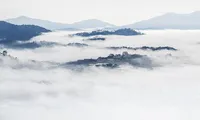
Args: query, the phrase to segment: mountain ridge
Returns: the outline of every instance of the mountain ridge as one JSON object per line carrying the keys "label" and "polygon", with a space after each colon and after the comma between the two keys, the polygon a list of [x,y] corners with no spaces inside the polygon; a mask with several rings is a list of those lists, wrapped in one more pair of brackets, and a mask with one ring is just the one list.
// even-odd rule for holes
{"label": "mountain ridge", "polygon": [[25,16],[19,16],[19,17],[7,19],[4,21],[11,23],[11,24],[20,25],[25,25],[23,24],[28,25],[35,25],[43,27],[47,29],[53,30],[58,29],[62,29],[68,26],[69,24],[60,23],[56,22],[53,22],[48,20],[44,20],[33,18],[32,18]]}
{"label": "mountain ridge", "polygon": [[51,32],[51,31],[42,27],[33,25],[15,25],[4,21],[0,21],[0,43],[1,43],[5,44],[14,42],[19,41],[27,41],[36,36],[40,35],[44,32]]}
{"label": "mountain ridge", "polygon": [[200,11],[195,11],[195,12],[184,14],[172,13],[168,13],[158,16],[145,20],[140,21],[135,23],[122,26],[120,27],[126,27],[136,29],[200,29],[200,22],[199,24],[200,18]]}
{"label": "mountain ridge", "polygon": [[49,21],[50,20],[45,20],[37,19],[25,16],[20,16],[18,17],[4,20],[7,22],[12,23],[10,24],[22,25],[26,24],[27,25],[35,25],[43,27],[47,29],[54,30],[60,30],[64,29],[63,30],[71,28],[69,29],[79,29],[96,28],[112,27],[116,27],[115,25],[111,24],[110,23],[95,19],[82,20],[82,21],[72,23],[72,24],[61,23]]}
{"label": "mountain ridge", "polygon": [[132,24],[129,24],[121,26],[117,26],[113,24],[96,19],[89,19],[76,22],[69,24],[54,22],[52,22],[48,20],[43,20],[22,16],[16,18],[10,19],[5,20],[10,23],[20,25],[24,24],[35,25],[39,26],[52,30],[71,30],[75,31],[77,30],[95,28],[99,29],[103,28],[112,29],[124,28],[141,29],[200,29],[200,11],[195,11],[193,12],[184,14],[174,13],[172,12],[168,13],[158,16],[153,17],[149,19],[139,21]]}

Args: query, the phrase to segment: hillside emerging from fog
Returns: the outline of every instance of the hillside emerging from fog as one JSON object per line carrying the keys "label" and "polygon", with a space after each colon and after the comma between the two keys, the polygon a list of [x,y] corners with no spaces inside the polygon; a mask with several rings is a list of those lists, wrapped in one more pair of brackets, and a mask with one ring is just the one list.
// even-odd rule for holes
{"label": "hillside emerging from fog", "polygon": [[33,37],[40,35],[44,32],[49,32],[51,31],[44,28],[38,26],[32,25],[16,25],[12,24],[2,21],[0,21],[0,41],[1,43],[5,43],[14,42],[18,40],[22,41],[26,41],[32,38]]}
{"label": "hillside emerging from fog", "polygon": [[[143,33],[127,28],[123,28],[125,29],[119,29],[114,31],[100,30],[89,32],[85,32],[77,33],[71,36],[76,36],[87,37],[96,36],[103,35],[101,36],[113,35],[128,36],[143,35],[144,35]],[[100,39],[102,39],[101,37]],[[92,40],[91,38],[90,40]]]}

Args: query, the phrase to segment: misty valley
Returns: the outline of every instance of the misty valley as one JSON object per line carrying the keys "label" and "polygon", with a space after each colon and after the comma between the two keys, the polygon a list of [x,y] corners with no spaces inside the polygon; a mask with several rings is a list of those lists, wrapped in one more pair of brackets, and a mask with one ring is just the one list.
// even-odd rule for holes
{"label": "misty valley", "polygon": [[200,120],[200,11],[200,0],[90,0],[0,0],[0,120]]}
{"label": "misty valley", "polygon": [[[183,118],[187,117],[186,113],[196,115],[199,111],[199,88],[200,55],[198,54],[200,33],[200,30],[143,30],[139,31],[130,29],[102,30],[60,31],[52,31],[34,26],[13,26],[7,23],[9,29],[23,27],[21,31],[17,31],[13,36],[6,39],[11,33],[6,34],[0,33],[1,37],[0,46],[0,119],[5,120],[63,120],[67,119],[72,120],[84,119],[91,120],[120,120],[147,119],[152,116],[158,120],[177,120],[176,117]],[[29,31],[37,34],[27,34],[31,36],[24,37]],[[169,115],[163,118],[165,114]],[[179,113],[178,115],[173,113]]]}

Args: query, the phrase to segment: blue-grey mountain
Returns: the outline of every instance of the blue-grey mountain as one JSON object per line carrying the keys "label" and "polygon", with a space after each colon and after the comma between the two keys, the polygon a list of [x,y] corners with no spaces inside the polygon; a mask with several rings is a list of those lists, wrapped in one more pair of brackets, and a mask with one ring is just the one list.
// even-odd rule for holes
{"label": "blue-grey mountain", "polygon": [[115,27],[115,25],[102,21],[95,19],[84,20],[79,22],[77,22],[70,24],[61,23],[53,22],[46,20],[44,20],[36,19],[24,16],[20,16],[20,17],[4,20],[7,22],[18,25],[25,25],[23,24],[30,25],[35,25],[43,27],[47,29],[54,30],[74,30],[72,31],[76,30],[92,28],[100,28]]}
{"label": "blue-grey mountain", "polygon": [[12,24],[2,21],[0,21],[0,43],[9,43],[19,41],[26,41],[32,38],[33,37],[37,36],[43,33],[44,32],[50,32],[50,30],[45,29],[45,28],[33,25],[16,25]]}
{"label": "blue-grey mountain", "polygon": [[156,17],[146,20],[141,21],[133,24],[123,26],[121,26],[126,28],[141,29],[200,29],[200,11],[199,11],[188,14],[185,14],[169,13]]}

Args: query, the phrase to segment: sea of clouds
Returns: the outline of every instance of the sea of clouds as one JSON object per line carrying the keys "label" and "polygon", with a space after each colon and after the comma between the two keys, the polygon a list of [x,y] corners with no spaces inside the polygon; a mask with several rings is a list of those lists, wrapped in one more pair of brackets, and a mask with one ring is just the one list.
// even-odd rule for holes
{"label": "sea of clouds", "polygon": [[[7,57],[0,56],[0,120],[200,120],[200,57],[199,51],[200,47],[200,31],[196,30],[153,30],[151,31],[142,31],[147,35],[129,37],[119,36],[106,36],[107,41],[85,41],[80,37],[69,37],[70,32],[55,32],[46,34],[33,38],[32,41],[38,41],[56,42],[63,45],[76,42],[88,44],[88,47],[61,46],[57,45],[49,47],[45,46],[34,49],[6,49],[9,55],[18,58],[14,59]],[[152,61],[154,65],[151,69],[134,67],[134,66],[125,65],[115,69],[111,69],[99,67],[88,67],[80,71],[64,68],[66,67],[56,67],[58,64],[82,59],[103,57],[107,56],[111,53],[116,54],[122,53],[123,51],[127,51],[131,54],[136,54],[147,55]],[[170,46],[179,50],[177,51],[169,51],[165,50],[161,51],[127,50],[116,50],[104,49],[111,46],[126,46],[133,47],[150,46],[154,47],[165,46]],[[1,48],[0,51],[2,51],[6,48]]]}

